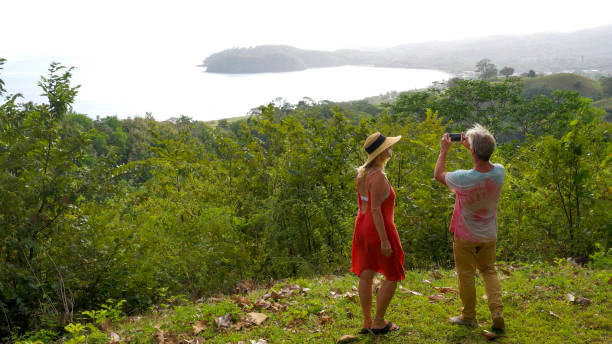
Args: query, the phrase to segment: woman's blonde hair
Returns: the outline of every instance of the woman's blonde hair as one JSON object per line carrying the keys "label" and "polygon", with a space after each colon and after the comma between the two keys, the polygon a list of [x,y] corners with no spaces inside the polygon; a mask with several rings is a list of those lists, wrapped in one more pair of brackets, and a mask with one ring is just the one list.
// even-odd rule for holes
{"label": "woman's blonde hair", "polygon": [[374,158],[370,163],[365,163],[357,168],[357,177],[358,179],[362,178],[366,176],[367,171],[377,168],[380,168],[384,173],[384,169],[386,165],[386,164],[390,158],[387,154],[380,154]]}

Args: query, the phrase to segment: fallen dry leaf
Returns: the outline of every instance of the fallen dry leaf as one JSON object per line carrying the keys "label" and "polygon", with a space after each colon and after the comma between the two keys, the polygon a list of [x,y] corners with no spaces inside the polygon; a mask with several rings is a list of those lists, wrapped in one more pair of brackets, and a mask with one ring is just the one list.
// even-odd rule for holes
{"label": "fallen dry leaf", "polygon": [[260,325],[268,318],[268,316],[262,313],[250,312],[251,313],[247,313],[246,318],[247,321],[254,324],[259,326]]}
{"label": "fallen dry leaf", "polygon": [[401,286],[399,288],[400,292],[405,293],[414,294],[412,295],[422,296],[423,294],[419,292],[407,289]]}
{"label": "fallen dry leaf", "polygon": [[240,281],[242,282],[238,282],[234,290],[236,293],[241,294],[245,294],[249,292],[254,289],[255,289],[255,283],[251,281]]}
{"label": "fallen dry leaf", "polygon": [[573,300],[569,301],[575,304],[579,304],[583,306],[589,306],[592,302],[593,301],[587,298],[582,297],[578,297]]}
{"label": "fallen dry leaf", "polygon": [[587,298],[581,297],[577,297],[579,298],[575,301],[578,303],[582,304],[583,306],[587,306],[591,304],[592,302],[593,301]]}
{"label": "fallen dry leaf", "polygon": [[271,306],[271,302],[261,299],[257,300],[256,300],[254,304],[254,307],[260,309],[269,309]]}
{"label": "fallen dry leaf", "polygon": [[286,296],[282,294],[275,291],[270,291],[263,296],[264,299],[269,299],[271,298],[275,300],[279,300],[284,298]]}
{"label": "fallen dry leaf", "polygon": [[483,300],[488,300],[488,296],[485,294],[482,295]]}
{"label": "fallen dry leaf", "polygon": [[249,327],[253,325],[251,324],[253,323],[240,321],[234,324],[233,324],[231,328],[234,330],[239,331],[243,328]]}
{"label": "fallen dry leaf", "polygon": [[612,275],[608,281],[608,284],[611,285],[612,285]]}
{"label": "fallen dry leaf", "polygon": [[118,334],[115,332],[111,332],[110,334],[110,338],[109,343],[113,344],[118,343],[120,342],[120,338]]}
{"label": "fallen dry leaf", "polygon": [[559,316],[551,311],[548,311],[548,315],[555,317],[555,318],[559,318]]}
{"label": "fallen dry leaf", "polygon": [[254,340],[250,340],[250,344],[268,344],[268,342],[264,339],[260,339],[256,341]]}
{"label": "fallen dry leaf", "polygon": [[575,296],[573,294],[569,293],[567,294],[566,295],[566,299],[570,302],[574,302],[575,300]]}
{"label": "fallen dry leaf", "polygon": [[504,275],[509,276],[511,275],[511,272],[508,270],[502,267],[499,268],[499,269]]}
{"label": "fallen dry leaf", "polygon": [[215,324],[218,329],[223,328],[230,328],[232,325],[232,319],[230,314],[226,314],[228,315],[218,317],[214,319]]}
{"label": "fallen dry leaf", "polygon": [[159,344],[165,344],[165,335],[164,331],[158,329],[153,335],[154,338],[156,343]]}
{"label": "fallen dry leaf", "polygon": [[319,322],[320,324],[324,324],[328,323],[333,322],[333,320],[332,316],[328,315],[323,315],[319,316]]}
{"label": "fallen dry leaf", "polygon": [[355,293],[350,292],[346,292],[343,296],[346,298],[347,298],[352,301],[355,301],[356,299],[357,294]]}
{"label": "fallen dry leaf", "polygon": [[448,299],[443,295],[445,294],[436,294],[428,297],[429,300],[434,301],[445,301]]}
{"label": "fallen dry leaf", "polygon": [[190,340],[186,339],[183,340],[187,343],[190,344],[203,344],[205,343],[205,339],[201,337],[196,337]]}
{"label": "fallen dry leaf", "polygon": [[358,291],[358,290],[357,286],[354,286],[354,285],[350,288],[354,291]]}
{"label": "fallen dry leaf", "polygon": [[251,303],[246,297],[240,296],[234,296],[232,298],[237,305],[241,308],[247,308]]}
{"label": "fallen dry leaf", "polygon": [[437,290],[442,293],[458,293],[458,290],[454,288],[450,287],[433,287]]}
{"label": "fallen dry leaf", "polygon": [[431,284],[431,281],[427,279],[423,279],[422,282],[423,283]]}
{"label": "fallen dry leaf", "polygon": [[168,344],[179,344],[179,339],[173,336],[169,336],[167,333],[165,340],[165,343]]}
{"label": "fallen dry leaf", "polygon": [[201,320],[193,324],[192,326],[194,334],[195,335],[199,334],[202,331],[207,328],[207,326],[206,321]]}
{"label": "fallen dry leaf", "polygon": [[336,343],[338,344],[349,343],[355,341],[359,339],[359,337],[352,335],[344,335],[339,338],[338,338]]}
{"label": "fallen dry leaf", "polygon": [[483,330],[482,335],[489,340],[493,340],[497,338],[499,336],[495,333],[487,330]]}

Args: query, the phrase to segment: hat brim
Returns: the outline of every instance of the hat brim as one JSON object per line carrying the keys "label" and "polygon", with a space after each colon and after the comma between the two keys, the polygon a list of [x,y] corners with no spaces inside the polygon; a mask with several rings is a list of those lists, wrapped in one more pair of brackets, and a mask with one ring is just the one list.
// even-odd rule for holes
{"label": "hat brim", "polygon": [[385,140],[376,150],[369,154],[365,164],[366,165],[370,164],[378,155],[394,144],[398,142],[401,138],[401,136],[397,136],[395,137],[386,137]]}

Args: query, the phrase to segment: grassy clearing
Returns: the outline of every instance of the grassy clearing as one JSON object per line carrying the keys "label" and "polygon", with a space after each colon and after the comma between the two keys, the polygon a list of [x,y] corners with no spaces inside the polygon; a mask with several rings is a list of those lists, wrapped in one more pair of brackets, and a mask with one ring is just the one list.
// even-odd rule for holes
{"label": "grassy clearing", "polygon": [[[174,305],[164,305],[146,315],[131,317],[112,324],[106,333],[123,342],[138,343],[191,343],[230,343],[250,343],[263,339],[270,343],[333,343],[344,334],[356,335],[356,343],[488,343],[482,332],[491,328],[481,279],[477,277],[477,292],[478,296],[477,317],[479,327],[472,329],[452,325],[447,322],[447,317],[459,314],[461,305],[457,294],[453,292],[442,293],[434,287],[456,287],[456,276],[453,270],[433,271],[409,271],[394,296],[387,318],[401,326],[400,330],[385,336],[357,335],[361,320],[360,309],[355,288],[359,280],[353,275],[331,276],[283,281],[267,289],[253,290],[243,295],[221,296],[196,303],[174,299]],[[612,343],[612,314],[610,300],[612,296],[612,270],[591,270],[563,262],[557,266],[523,265],[504,265],[499,268],[503,292],[507,330],[505,336],[494,340],[499,343]],[[248,312],[260,312],[269,317],[260,325],[247,325],[244,320]],[[568,294],[589,301],[570,302]],[[442,294],[445,300],[430,300],[429,296]],[[225,321],[230,328],[219,329],[216,320],[219,325]],[[195,336],[194,326],[202,330]]]}
{"label": "grassy clearing", "polygon": [[596,81],[576,74],[566,73],[559,73],[550,75],[533,78],[523,78],[524,86],[523,94],[549,94],[556,90],[563,90],[578,91],[581,96],[599,100],[603,95],[603,91],[601,85]]}

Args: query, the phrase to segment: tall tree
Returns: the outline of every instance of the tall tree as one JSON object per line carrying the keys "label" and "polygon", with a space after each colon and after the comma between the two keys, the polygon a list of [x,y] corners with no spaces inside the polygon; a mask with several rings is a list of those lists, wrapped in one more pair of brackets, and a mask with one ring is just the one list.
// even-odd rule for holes
{"label": "tall tree", "polygon": [[514,74],[514,68],[505,66],[507,67],[502,68],[499,72],[499,74],[504,75],[502,76],[508,77]]}
{"label": "tall tree", "polygon": [[496,78],[497,76],[497,67],[492,63],[490,59],[486,58],[479,60],[476,66],[476,72],[481,80],[491,80]]}

